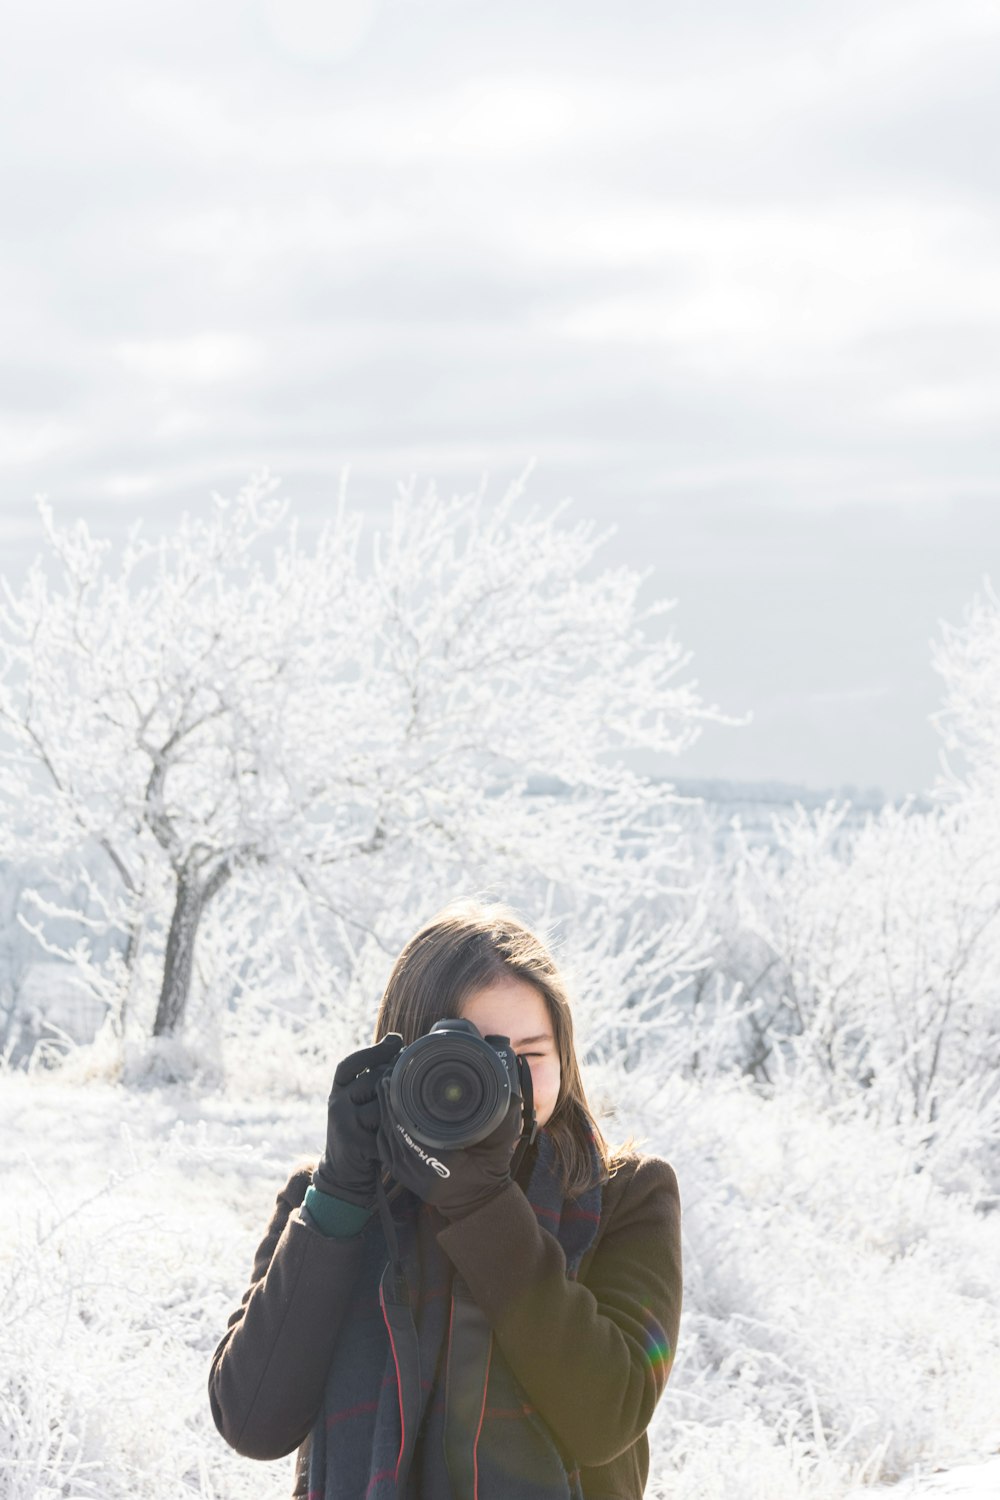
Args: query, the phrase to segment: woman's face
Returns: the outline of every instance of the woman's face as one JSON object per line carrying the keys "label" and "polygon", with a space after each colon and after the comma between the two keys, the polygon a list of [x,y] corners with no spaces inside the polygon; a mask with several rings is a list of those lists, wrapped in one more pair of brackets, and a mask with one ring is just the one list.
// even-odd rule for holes
{"label": "woman's face", "polygon": [[530,983],[512,975],[475,992],[465,1000],[460,1010],[461,1017],[472,1022],[483,1035],[502,1035],[510,1038],[515,1053],[526,1055],[531,1071],[537,1125],[544,1126],[552,1115],[558,1096],[561,1078],[560,1061],[547,1005],[541,993]]}

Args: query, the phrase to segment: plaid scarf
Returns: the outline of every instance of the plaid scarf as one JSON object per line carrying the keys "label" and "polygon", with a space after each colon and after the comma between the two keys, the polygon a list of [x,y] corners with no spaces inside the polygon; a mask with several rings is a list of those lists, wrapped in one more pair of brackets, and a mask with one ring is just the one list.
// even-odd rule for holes
{"label": "plaid scarf", "polygon": [[[403,1438],[396,1362],[378,1296],[389,1253],[377,1214],[365,1226],[362,1262],[328,1374],[323,1406],[312,1432],[308,1500],[472,1500],[472,1496],[453,1495],[445,1454],[445,1384],[454,1269],[435,1238],[446,1222],[437,1211],[406,1190],[392,1204],[403,1270],[409,1289],[419,1351],[420,1387],[416,1445],[404,1494],[397,1494],[396,1469]],[[577,1470],[567,1468],[548,1428],[526,1398],[494,1341],[489,1361],[484,1410],[476,1450],[476,1500],[583,1500]],[[600,1185],[565,1203],[551,1139],[543,1128],[525,1192],[540,1224],[560,1241],[571,1280],[597,1233],[602,1198]],[[594,1149],[595,1177],[599,1163]]]}

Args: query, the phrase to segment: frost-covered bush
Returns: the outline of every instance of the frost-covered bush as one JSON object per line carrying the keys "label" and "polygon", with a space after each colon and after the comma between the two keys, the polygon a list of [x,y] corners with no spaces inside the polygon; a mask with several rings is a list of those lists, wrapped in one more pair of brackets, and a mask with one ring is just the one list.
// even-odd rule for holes
{"label": "frost-covered bush", "polygon": [[[848,803],[773,815],[769,840],[750,839],[737,820],[724,832],[708,813],[692,843],[706,872],[701,891],[713,944],[712,958],[684,983],[677,997],[692,1036],[683,1071],[696,1077],[731,1068],[744,1072],[769,1093],[780,1093],[790,1078],[833,1106],[859,1104],[875,1121],[894,1126],[917,1171],[928,1166],[941,1180],[974,1190],[985,1207],[1000,1196],[1000,814],[1000,603],[987,581],[985,599],[972,601],[959,628],[946,625],[933,662],[947,682],[944,706],[934,719],[958,768],[947,760],[927,811],[914,807],[914,798],[866,816],[862,827],[847,827]],[[732,1016],[722,1044],[706,1056],[698,1038],[720,1013]]]}
{"label": "frost-covered bush", "polygon": [[736,1458],[746,1464],[746,1493],[757,1495],[842,1495],[850,1485],[892,1479],[921,1462],[940,1461],[982,1448],[996,1431],[995,1372],[1000,1356],[1000,1300],[994,1268],[1000,1263],[1000,1215],[981,1215],[969,1195],[943,1191],[929,1173],[914,1173],[912,1157],[895,1131],[872,1122],[858,1102],[827,1110],[808,1090],[791,1086],[769,1100],[743,1079],[694,1080],[648,1074],[628,1080],[629,1116],[644,1134],[644,1146],[673,1160],[681,1186],[684,1227],[685,1300],[677,1362],[653,1429],[657,1486],[652,1493],[723,1500],[731,1494]]}
{"label": "frost-covered bush", "polygon": [[833,1104],[856,1101],[876,1120],[901,1127],[918,1158],[988,1199],[1000,1190],[1000,1161],[995,1152],[1000,1106],[1000,859],[982,836],[980,820],[966,807],[936,808],[928,815],[887,807],[835,850],[830,845],[845,810],[830,806],[817,816],[802,811],[774,821],[774,848],[745,849],[740,875],[742,929],[758,941],[766,963],[751,984],[767,997],[767,1081],[780,1090],[780,1073],[794,1070],[798,1083]]}
{"label": "frost-covered bush", "polygon": [[265,1112],[226,1110],[222,1127],[192,1098],[188,1123],[178,1090],[131,1095],[97,1084],[75,1089],[52,1077],[6,1074],[0,1111],[4,1156],[4,1214],[0,1230],[0,1495],[5,1500],[131,1500],[138,1494],[150,1500],[250,1500],[261,1496],[284,1500],[291,1488],[287,1463],[260,1470],[241,1461],[217,1438],[206,1396],[208,1362],[234,1302],[235,1285],[247,1271],[255,1235],[290,1159],[301,1152],[300,1128],[273,1105]]}

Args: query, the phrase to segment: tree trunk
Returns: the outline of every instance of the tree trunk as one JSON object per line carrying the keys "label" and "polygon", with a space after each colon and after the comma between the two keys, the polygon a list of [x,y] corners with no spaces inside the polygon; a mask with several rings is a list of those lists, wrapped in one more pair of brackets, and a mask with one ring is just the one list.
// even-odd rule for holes
{"label": "tree trunk", "polygon": [[154,1037],[176,1035],[183,1025],[190,988],[198,928],[204,909],[230,877],[240,859],[232,854],[220,860],[206,880],[199,882],[197,874],[185,869],[178,872],[174,907],[166,945],[162,984],[152,1033]]}
{"label": "tree trunk", "polygon": [[177,878],[175,902],[166,944],[162,984],[152,1033],[154,1037],[175,1035],[183,1024],[190,988],[197,932],[206,897],[206,888],[182,871]]}
{"label": "tree trunk", "polygon": [[137,968],[143,928],[143,919],[140,915],[130,925],[124,960],[126,971],[125,993],[122,999],[118,1016],[119,1036],[126,1036],[133,989],[137,982]]}

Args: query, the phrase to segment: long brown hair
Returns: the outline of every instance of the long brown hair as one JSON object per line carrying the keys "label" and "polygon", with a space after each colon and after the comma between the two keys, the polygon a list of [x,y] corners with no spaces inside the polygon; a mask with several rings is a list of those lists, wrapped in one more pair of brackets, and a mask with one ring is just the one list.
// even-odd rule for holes
{"label": "long brown hair", "polygon": [[600,1163],[599,1181],[606,1181],[618,1164],[588,1106],[574,1046],[572,1017],[566,985],[553,958],[541,939],[506,905],[469,899],[449,904],[407,942],[392,969],[376,1019],[375,1040],[397,1031],[407,1045],[428,1031],[437,1019],[457,1017],[464,1002],[476,991],[512,975],[533,985],[546,1001],[560,1063],[561,1079],[556,1105],[546,1127],[554,1146],[567,1197],[577,1196],[595,1181],[589,1141],[595,1144]]}

